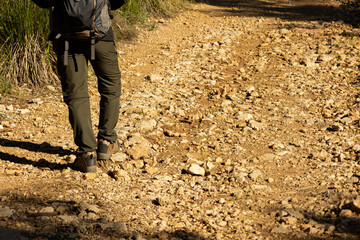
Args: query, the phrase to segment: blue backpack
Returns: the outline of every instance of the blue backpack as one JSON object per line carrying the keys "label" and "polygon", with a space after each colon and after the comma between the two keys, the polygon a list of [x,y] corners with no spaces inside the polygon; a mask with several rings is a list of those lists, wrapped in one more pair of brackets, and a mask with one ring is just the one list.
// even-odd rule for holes
{"label": "blue backpack", "polygon": [[61,38],[65,39],[65,44],[64,65],[67,65],[68,58],[69,42],[71,40],[89,40],[91,43],[91,59],[95,60],[95,41],[104,37],[111,27],[111,20],[112,18],[110,4],[109,0],[52,0],[50,18],[50,25],[51,31],[57,36],[54,38]]}

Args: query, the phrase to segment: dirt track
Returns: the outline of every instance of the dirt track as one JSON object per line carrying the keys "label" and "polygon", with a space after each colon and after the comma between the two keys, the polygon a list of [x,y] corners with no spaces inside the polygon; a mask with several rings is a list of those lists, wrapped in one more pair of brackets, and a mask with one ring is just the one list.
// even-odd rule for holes
{"label": "dirt track", "polygon": [[[117,128],[123,149],[108,162],[100,162],[98,174],[83,174],[70,169],[75,148],[72,142],[72,133],[67,120],[67,110],[61,98],[60,86],[49,86],[43,90],[30,91],[25,87],[18,90],[18,94],[6,97],[0,105],[1,128],[0,139],[0,239],[264,239],[360,239],[360,167],[359,102],[360,30],[349,23],[347,14],[336,5],[323,1],[235,1],[227,0],[200,4],[172,19],[159,19],[151,29],[142,31],[135,43],[117,43],[123,84],[121,114]],[[96,130],[99,97],[96,88],[96,78],[89,74],[94,128]]]}

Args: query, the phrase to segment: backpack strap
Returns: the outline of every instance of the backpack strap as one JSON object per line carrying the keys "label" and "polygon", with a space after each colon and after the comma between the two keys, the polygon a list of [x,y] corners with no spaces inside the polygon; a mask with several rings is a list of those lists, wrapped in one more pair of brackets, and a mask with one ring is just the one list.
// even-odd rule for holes
{"label": "backpack strap", "polygon": [[65,39],[65,44],[64,59],[64,66],[67,66],[68,64],[68,58],[69,54],[68,56],[69,50],[69,41]]}
{"label": "backpack strap", "polygon": [[95,60],[95,31],[93,30],[90,31],[91,47],[91,60]]}

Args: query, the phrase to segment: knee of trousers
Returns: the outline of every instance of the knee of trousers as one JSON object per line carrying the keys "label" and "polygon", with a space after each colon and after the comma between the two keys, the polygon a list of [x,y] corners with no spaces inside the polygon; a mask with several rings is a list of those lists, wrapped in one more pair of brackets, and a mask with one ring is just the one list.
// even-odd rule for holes
{"label": "knee of trousers", "polygon": [[121,91],[122,89],[120,83],[119,85],[111,86],[113,87],[101,88],[100,86],[99,91],[101,96],[104,97],[114,98],[115,97],[120,97],[121,95]]}
{"label": "knee of trousers", "polygon": [[85,94],[69,93],[65,94],[65,92],[63,96],[64,101],[67,105],[71,104],[71,102],[82,100],[89,99],[89,94]]}

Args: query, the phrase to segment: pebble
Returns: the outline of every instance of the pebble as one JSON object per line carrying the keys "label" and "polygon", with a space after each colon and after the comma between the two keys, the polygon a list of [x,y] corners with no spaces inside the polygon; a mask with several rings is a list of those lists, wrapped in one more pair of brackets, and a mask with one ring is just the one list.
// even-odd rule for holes
{"label": "pebble", "polygon": [[49,206],[42,208],[38,211],[38,215],[48,216],[53,215],[54,215],[56,214],[55,210],[52,206]]}
{"label": "pebble", "polygon": [[344,218],[352,217],[353,216],[353,212],[351,210],[347,209],[342,209],[339,214],[339,217]]}
{"label": "pebble", "polygon": [[121,152],[116,152],[118,153],[113,154],[111,158],[112,161],[117,162],[123,162],[130,157],[125,153]]}
{"label": "pebble", "polygon": [[190,174],[200,176],[205,176],[205,169],[201,167],[197,164],[191,164],[189,168],[187,170]]}
{"label": "pebble", "polygon": [[131,178],[126,171],[121,169],[116,169],[118,170],[114,170],[112,173],[113,176],[116,181],[124,181],[126,182],[131,181]]}
{"label": "pebble", "polygon": [[270,177],[268,179],[267,177],[267,181],[270,183],[273,183],[274,181],[274,179]]}
{"label": "pebble", "polygon": [[69,224],[76,219],[76,216],[68,215],[60,215],[56,217],[59,218],[62,222],[64,224]]}
{"label": "pebble", "polygon": [[140,135],[138,134],[132,135],[129,139],[124,142],[125,147],[127,147],[126,153],[132,158],[136,160],[144,157],[147,156],[148,152],[150,151],[151,145],[149,142]]}
{"label": "pebble", "polygon": [[290,227],[288,225],[282,224],[276,227],[271,230],[272,233],[281,234],[287,234],[291,233]]}
{"label": "pebble", "polygon": [[260,170],[254,169],[256,170],[252,170],[249,174],[250,175],[248,175],[251,180],[256,181],[261,177],[262,177],[262,172]]}
{"label": "pebble", "polygon": [[250,120],[248,123],[249,127],[250,127],[255,130],[260,130],[266,127],[267,125],[267,124],[255,121],[256,120]]}
{"label": "pebble", "polygon": [[12,215],[15,211],[8,207],[0,207],[0,218],[8,218],[12,216]]}
{"label": "pebble", "polygon": [[354,200],[350,203],[350,206],[352,207],[350,207],[353,212],[360,213],[360,196],[359,196]]}
{"label": "pebble", "polygon": [[146,165],[145,168],[146,173],[151,174],[151,175],[155,174],[159,171],[158,168],[154,167],[153,167]]}
{"label": "pebble", "polygon": [[83,176],[85,180],[92,180],[96,179],[97,175],[97,173],[95,172],[88,172],[90,173],[85,173],[84,176]]}
{"label": "pebble", "polygon": [[140,130],[144,131],[148,131],[153,129],[155,128],[157,124],[156,120],[152,119],[148,120],[143,120],[135,124],[135,127]]}

